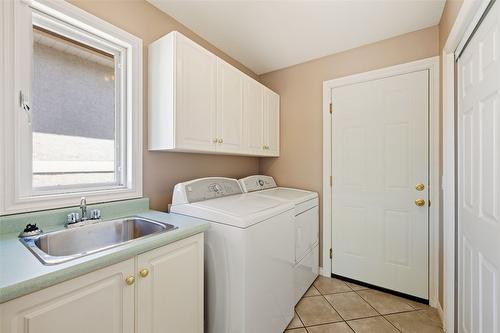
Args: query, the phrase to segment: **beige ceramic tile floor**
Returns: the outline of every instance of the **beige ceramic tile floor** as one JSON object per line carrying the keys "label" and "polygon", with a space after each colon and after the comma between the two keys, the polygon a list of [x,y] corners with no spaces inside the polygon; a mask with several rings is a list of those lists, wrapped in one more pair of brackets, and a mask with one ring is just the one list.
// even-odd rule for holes
{"label": "beige ceramic tile floor", "polygon": [[333,278],[319,277],[296,306],[295,316],[284,333],[396,333],[400,332],[407,333],[443,333],[439,316],[436,310],[426,305],[385,293]]}

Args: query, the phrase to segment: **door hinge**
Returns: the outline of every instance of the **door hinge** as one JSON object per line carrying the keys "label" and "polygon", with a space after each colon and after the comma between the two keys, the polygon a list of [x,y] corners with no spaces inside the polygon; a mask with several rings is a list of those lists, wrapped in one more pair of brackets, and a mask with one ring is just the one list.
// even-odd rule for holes
{"label": "door hinge", "polygon": [[333,259],[333,255],[332,248],[330,248],[329,251],[329,255],[330,259]]}
{"label": "door hinge", "polygon": [[333,178],[334,177],[330,176],[330,186],[333,186]]}
{"label": "door hinge", "polygon": [[332,103],[330,103],[329,107],[329,111],[331,115],[333,112],[333,108]]}
{"label": "door hinge", "polygon": [[428,200],[428,205],[430,208],[431,204],[431,200]]}

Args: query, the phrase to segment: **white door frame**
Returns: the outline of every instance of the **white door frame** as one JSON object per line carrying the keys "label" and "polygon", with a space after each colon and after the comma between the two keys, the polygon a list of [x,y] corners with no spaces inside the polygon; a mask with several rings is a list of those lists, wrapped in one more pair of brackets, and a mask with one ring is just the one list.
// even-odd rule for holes
{"label": "white door frame", "polygon": [[443,195],[443,291],[443,319],[445,332],[453,332],[455,324],[455,283],[458,278],[455,274],[455,238],[456,234],[455,225],[456,221],[455,214],[455,92],[455,58],[464,46],[464,42],[469,38],[491,0],[481,0],[479,1],[465,1],[462,5],[442,51],[443,67],[442,66],[443,88],[443,177],[442,181]]}
{"label": "white door frame", "polygon": [[322,253],[323,257],[321,274],[329,277],[332,271],[330,258],[332,221],[331,206],[332,195],[331,191],[330,178],[332,174],[331,164],[332,158],[332,136],[330,106],[331,96],[331,89],[350,84],[363,82],[424,70],[429,70],[429,178],[429,200],[432,204],[429,208],[429,304],[436,307],[438,302],[438,280],[439,263],[438,259],[439,243],[439,172],[439,155],[440,151],[439,140],[439,130],[440,126],[439,109],[439,56],[429,58],[349,76],[323,82],[323,195],[322,199],[323,219],[323,238],[322,242],[323,248]]}

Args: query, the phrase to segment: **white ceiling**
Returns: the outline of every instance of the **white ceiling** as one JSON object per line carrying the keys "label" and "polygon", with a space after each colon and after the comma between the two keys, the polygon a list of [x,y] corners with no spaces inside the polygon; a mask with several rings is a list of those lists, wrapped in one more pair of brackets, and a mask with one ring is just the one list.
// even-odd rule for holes
{"label": "white ceiling", "polygon": [[444,0],[384,0],[282,1],[248,1],[228,0],[224,1],[212,0],[195,1],[191,0],[147,0],[151,3],[179,21],[226,53],[258,74],[264,73],[385,39],[438,24],[444,7]]}

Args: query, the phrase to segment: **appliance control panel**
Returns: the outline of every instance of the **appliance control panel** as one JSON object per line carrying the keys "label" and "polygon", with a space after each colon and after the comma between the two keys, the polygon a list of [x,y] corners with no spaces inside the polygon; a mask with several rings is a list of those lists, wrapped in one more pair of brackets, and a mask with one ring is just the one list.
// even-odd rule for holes
{"label": "appliance control panel", "polygon": [[274,177],[262,175],[253,175],[239,180],[240,183],[244,192],[250,192],[273,188],[277,187],[277,186],[273,178]]}
{"label": "appliance control panel", "polygon": [[[187,182],[176,185],[176,189],[174,189],[174,203],[175,201],[175,191],[182,191],[185,196],[186,201],[190,203],[207,200],[243,193],[239,183],[236,179],[225,178],[221,177],[208,177],[194,180]],[[177,187],[180,185],[180,188]]]}

